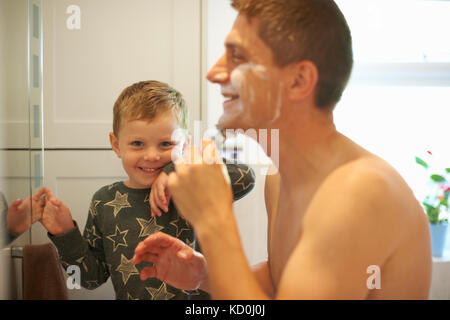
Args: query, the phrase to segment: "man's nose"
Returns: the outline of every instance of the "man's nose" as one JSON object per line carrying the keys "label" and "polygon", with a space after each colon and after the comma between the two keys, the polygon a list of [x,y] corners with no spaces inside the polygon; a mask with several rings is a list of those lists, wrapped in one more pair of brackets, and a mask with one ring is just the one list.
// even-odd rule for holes
{"label": "man's nose", "polygon": [[228,82],[230,78],[230,74],[226,64],[226,56],[224,53],[222,56],[208,72],[206,76],[206,77],[210,82],[219,84],[223,84]]}

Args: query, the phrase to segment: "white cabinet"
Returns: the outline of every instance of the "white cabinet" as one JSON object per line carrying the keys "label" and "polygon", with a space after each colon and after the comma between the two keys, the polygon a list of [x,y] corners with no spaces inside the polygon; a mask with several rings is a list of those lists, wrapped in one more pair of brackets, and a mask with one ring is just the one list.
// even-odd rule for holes
{"label": "white cabinet", "polygon": [[[135,0],[131,1],[119,0],[114,1],[106,0],[43,0],[44,60],[44,99],[45,147],[50,148],[109,148],[108,134],[112,129],[112,113],[114,102],[125,87],[142,80],[157,80],[166,82],[182,92],[189,106],[191,121],[200,117],[201,53],[201,11],[200,0]],[[68,28],[67,23],[78,14],[80,28]],[[78,11],[70,11],[70,5],[77,5]]]}

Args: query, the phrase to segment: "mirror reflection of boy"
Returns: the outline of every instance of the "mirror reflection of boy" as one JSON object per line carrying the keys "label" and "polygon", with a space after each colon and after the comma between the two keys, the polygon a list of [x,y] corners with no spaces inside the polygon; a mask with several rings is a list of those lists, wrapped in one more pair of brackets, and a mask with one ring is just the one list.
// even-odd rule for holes
{"label": "mirror reflection of boy", "polygon": [[41,219],[44,206],[45,206],[45,189],[41,188],[32,195],[25,199],[20,198],[13,200],[9,206],[7,203],[6,198],[2,192],[0,192],[0,213],[2,221],[0,223],[0,247],[4,247],[8,245],[20,236],[24,232],[29,229],[32,224]]}
{"label": "mirror reflection of boy", "polygon": [[[178,213],[172,202],[168,201],[166,205],[161,205],[161,211],[150,208],[150,199],[156,199],[155,190],[164,190],[167,186],[167,175],[173,168],[173,161],[177,156],[181,157],[187,144],[187,137],[174,134],[176,130],[183,129],[187,131],[188,117],[186,104],[181,94],[166,84],[155,81],[147,81],[134,84],[123,91],[116,102],[114,108],[113,132],[109,135],[112,149],[122,161],[122,165],[128,176],[128,180],[104,186],[95,193],[92,199],[83,236],[69,210],[50,190],[46,189],[47,202],[43,214],[41,222],[48,231],[48,236],[57,247],[63,266],[79,265],[81,273],[81,285],[88,289],[95,289],[111,277],[117,299],[209,299],[209,294],[199,290],[188,292],[170,286],[156,279],[140,280],[139,273],[146,265],[133,265],[132,260],[136,246],[149,235],[161,231],[178,238],[191,247],[195,245],[195,238],[193,229]],[[252,190],[254,184],[254,173],[248,165],[234,163],[226,164],[235,200],[240,199]],[[170,199],[165,192],[166,200]]]}

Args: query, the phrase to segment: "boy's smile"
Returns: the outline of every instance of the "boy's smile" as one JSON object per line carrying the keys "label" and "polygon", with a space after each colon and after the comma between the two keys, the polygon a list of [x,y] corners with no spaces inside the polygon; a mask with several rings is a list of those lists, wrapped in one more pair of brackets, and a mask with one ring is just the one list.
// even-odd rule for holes
{"label": "boy's smile", "polygon": [[117,138],[112,132],[110,135],[111,145],[118,157],[122,159],[123,167],[127,173],[129,178],[124,184],[131,188],[138,189],[149,188],[158,176],[165,165],[172,161],[172,155],[173,149],[177,148],[176,153],[182,144],[181,141],[175,141],[173,133],[179,128],[177,117],[171,112],[166,112],[159,115],[153,120],[125,120],[122,124]]}

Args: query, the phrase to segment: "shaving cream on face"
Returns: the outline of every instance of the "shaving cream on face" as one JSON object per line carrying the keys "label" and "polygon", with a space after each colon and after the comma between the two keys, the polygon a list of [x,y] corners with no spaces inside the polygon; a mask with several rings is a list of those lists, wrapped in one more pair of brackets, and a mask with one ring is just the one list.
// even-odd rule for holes
{"label": "shaving cream on face", "polygon": [[[251,73],[262,81],[266,82],[269,88],[271,87],[267,75],[267,71],[265,67],[261,65],[257,65],[250,63],[240,65],[234,69],[230,76],[230,90],[234,92],[238,92],[241,99],[243,95],[244,84],[248,85],[247,92],[250,104],[255,104],[255,91],[254,84],[248,82],[248,74]],[[280,115],[281,105],[281,85],[279,85],[277,91],[274,96],[273,93],[270,89],[267,91],[265,101],[256,107],[264,109],[254,110],[250,109],[246,117],[252,126],[265,122],[271,123],[278,119]],[[243,112],[242,102],[240,102],[240,107]],[[272,101],[273,97],[276,100]],[[262,91],[260,94],[264,94]]]}

